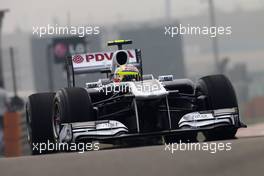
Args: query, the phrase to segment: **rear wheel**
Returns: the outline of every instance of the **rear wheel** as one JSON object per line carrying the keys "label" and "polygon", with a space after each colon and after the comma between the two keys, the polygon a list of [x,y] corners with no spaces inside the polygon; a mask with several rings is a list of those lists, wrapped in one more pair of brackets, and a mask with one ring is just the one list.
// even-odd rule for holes
{"label": "rear wheel", "polygon": [[52,120],[54,137],[57,142],[58,142],[59,136],[60,131],[62,127],[61,123],[68,123],[81,122],[92,121],[96,120],[96,118],[91,101],[90,96],[86,90],[87,89],[75,87],[77,88],[66,88],[59,90],[56,94],[54,99],[53,110]]}
{"label": "rear wheel", "polygon": [[[231,83],[228,79],[228,78],[223,75],[213,75],[209,76],[203,77],[197,82],[196,90],[196,94],[206,95],[206,106],[204,110],[212,110],[217,109],[232,108],[237,107],[238,109],[238,105],[235,92],[233,87]],[[237,128],[232,128],[220,127],[212,131],[204,132],[204,134],[207,140],[211,140],[230,139],[235,138],[235,135],[237,131]]]}
{"label": "rear wheel", "polygon": [[51,122],[52,116],[52,109],[53,99],[55,94],[53,93],[37,93],[39,94],[34,94],[30,96],[26,105],[26,115],[27,123],[28,141],[29,141],[32,153],[33,154],[49,153],[51,152],[46,150],[41,152],[35,148],[33,147],[42,143],[53,142],[52,121]]}

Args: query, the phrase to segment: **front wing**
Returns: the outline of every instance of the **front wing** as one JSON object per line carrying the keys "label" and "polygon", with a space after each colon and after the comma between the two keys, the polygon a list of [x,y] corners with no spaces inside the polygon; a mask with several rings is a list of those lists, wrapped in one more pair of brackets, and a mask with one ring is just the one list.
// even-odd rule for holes
{"label": "front wing", "polygon": [[179,128],[175,129],[170,129],[161,131],[149,132],[145,133],[141,132],[133,133],[129,133],[128,129],[125,125],[120,122],[113,120],[92,121],[88,122],[68,123],[64,124],[60,133],[59,140],[61,142],[69,142],[90,141],[97,140],[104,141],[108,141],[120,139],[141,137],[154,136],[177,135],[187,135],[194,132],[200,132],[209,131],[219,127],[230,128],[234,128],[247,127],[240,121],[238,113],[237,108],[231,108],[227,109],[221,109],[209,111],[195,112],[189,113],[183,116],[180,120],[178,124]]}

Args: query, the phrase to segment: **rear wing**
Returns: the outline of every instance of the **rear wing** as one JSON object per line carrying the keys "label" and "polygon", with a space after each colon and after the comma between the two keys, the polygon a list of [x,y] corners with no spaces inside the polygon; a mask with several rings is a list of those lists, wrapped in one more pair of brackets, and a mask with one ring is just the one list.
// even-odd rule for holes
{"label": "rear wing", "polygon": [[[114,54],[117,51],[111,51],[107,52],[88,53],[84,54],[77,54],[66,58],[66,65],[67,77],[68,87],[74,87],[75,85],[75,81],[74,76],[78,74],[98,73],[99,72],[103,73],[107,73],[107,76],[111,71],[112,65],[112,61]],[[141,50],[139,49],[129,49],[127,50],[129,61],[128,63],[132,64],[138,67],[141,71],[142,73],[142,67]]]}

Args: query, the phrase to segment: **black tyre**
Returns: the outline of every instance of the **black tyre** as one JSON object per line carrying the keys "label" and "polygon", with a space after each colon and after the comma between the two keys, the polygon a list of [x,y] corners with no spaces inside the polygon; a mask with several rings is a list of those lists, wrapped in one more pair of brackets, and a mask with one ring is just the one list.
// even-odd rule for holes
{"label": "black tyre", "polygon": [[[238,105],[236,95],[233,87],[231,83],[228,79],[228,78],[223,75],[214,75],[210,76],[207,76],[202,78],[197,82],[196,91],[197,94],[201,94],[206,96],[206,105],[205,110],[210,110],[228,108],[232,108],[237,107],[238,109]],[[233,128],[219,127],[219,128],[209,132],[204,132],[204,134],[207,140],[213,140],[230,139],[235,138],[235,135],[237,131],[237,128]]]}
{"label": "black tyre", "polygon": [[56,94],[54,99],[52,121],[55,140],[58,140],[59,133],[61,129],[61,124],[64,123],[85,122],[88,121],[92,121],[96,120],[96,116],[94,112],[90,97],[88,92],[83,88],[79,88],[75,87],[77,88],[64,88],[58,91]]}
{"label": "black tyre", "polygon": [[52,143],[53,141],[52,118],[52,110],[53,100],[55,93],[37,93],[39,94],[34,94],[30,96],[26,105],[26,115],[27,123],[28,139],[31,147],[32,153],[33,154],[50,153],[49,151],[43,151],[40,153],[40,151],[36,149],[38,148],[34,148],[34,145],[40,145],[40,143],[47,143],[48,141]]}

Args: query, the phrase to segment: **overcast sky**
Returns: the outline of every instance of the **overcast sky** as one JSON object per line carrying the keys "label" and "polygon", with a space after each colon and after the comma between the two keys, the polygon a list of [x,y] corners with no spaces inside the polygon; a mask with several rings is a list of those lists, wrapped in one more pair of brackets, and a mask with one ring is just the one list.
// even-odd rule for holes
{"label": "overcast sky", "polygon": [[[19,28],[24,31],[32,31],[32,26],[40,26],[57,23],[64,25],[67,23],[67,12],[71,17],[71,22],[73,25],[84,24],[112,24],[121,21],[123,22],[128,21],[134,22],[135,21],[145,21],[164,17],[165,11],[164,4],[165,0],[0,0],[0,9],[9,8],[10,12],[6,14],[3,26],[4,33],[10,33]],[[180,17],[192,15],[199,13],[207,12],[207,0],[171,0],[172,17]],[[263,0],[215,0],[216,7],[221,10],[230,11],[237,8],[248,10],[252,10],[264,7],[264,3]]]}

